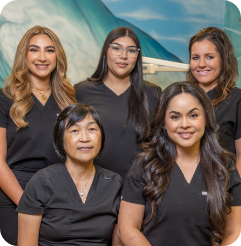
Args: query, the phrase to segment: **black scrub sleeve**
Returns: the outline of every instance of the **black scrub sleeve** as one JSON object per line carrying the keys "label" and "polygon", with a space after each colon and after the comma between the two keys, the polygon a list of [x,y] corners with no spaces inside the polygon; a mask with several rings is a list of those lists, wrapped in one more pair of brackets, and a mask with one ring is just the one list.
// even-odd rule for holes
{"label": "black scrub sleeve", "polygon": [[233,170],[229,172],[230,178],[230,184],[228,192],[232,196],[233,200],[233,202],[232,206],[241,206],[241,179],[236,167],[235,166]]}
{"label": "black scrub sleeve", "polygon": [[0,127],[5,128],[7,128],[7,121],[9,116],[9,112],[11,105],[10,99],[7,98],[4,94],[1,88],[0,91]]}
{"label": "black scrub sleeve", "polygon": [[235,132],[235,140],[237,140],[241,138],[241,100],[240,100],[237,105],[236,112],[236,117]]}
{"label": "black scrub sleeve", "polygon": [[[119,190],[116,196],[116,198],[113,204],[113,208],[117,215],[119,214],[119,213],[121,198],[123,183],[123,179],[120,177],[121,188]],[[118,215],[115,222],[115,224],[118,224]]]}
{"label": "black scrub sleeve", "polygon": [[46,204],[48,199],[47,190],[45,182],[45,179],[40,170],[31,178],[26,187],[17,207],[16,211],[22,213],[26,214],[35,215],[43,214],[45,205]]}
{"label": "black scrub sleeve", "polygon": [[121,199],[124,201],[132,203],[145,205],[146,203],[146,201],[143,195],[142,196],[143,184],[141,176],[138,171],[138,168],[135,167],[133,163],[126,177],[123,188]]}

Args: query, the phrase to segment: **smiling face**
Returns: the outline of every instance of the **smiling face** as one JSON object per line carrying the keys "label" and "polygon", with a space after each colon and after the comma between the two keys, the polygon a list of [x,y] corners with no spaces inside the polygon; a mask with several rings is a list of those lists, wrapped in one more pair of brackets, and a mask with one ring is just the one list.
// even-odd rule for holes
{"label": "smiling face", "polygon": [[205,88],[211,87],[217,84],[218,82],[218,78],[220,74],[221,70],[221,60],[220,55],[217,49],[215,43],[214,45],[211,41],[205,40],[202,41],[194,43],[191,49],[191,52],[190,65],[193,76],[196,78],[199,83],[200,87],[202,87],[206,92]]}
{"label": "smiling face", "polygon": [[[132,58],[128,57],[126,50],[122,50],[124,51],[119,55],[113,55],[111,51],[111,47],[109,47],[107,51],[107,55],[108,73],[115,77],[121,78],[125,78],[129,76],[134,68],[138,57]],[[128,48],[129,47],[135,47],[137,48],[136,44],[133,39],[127,36],[126,36],[115,39],[112,43],[113,44],[117,44],[122,45],[124,49]]]}
{"label": "smiling face", "polygon": [[55,69],[56,65],[56,60],[57,58],[55,49],[54,45],[52,41],[47,35],[43,34],[44,35],[36,35],[31,38],[29,45],[29,47],[26,59],[27,66],[28,66],[32,82],[37,80],[37,81],[45,79],[50,79],[51,72]]}
{"label": "smiling face", "polygon": [[81,164],[89,164],[93,163],[93,159],[97,156],[100,150],[101,146],[101,130],[90,113],[81,121],[72,126],[68,129],[65,130],[64,135],[64,149],[66,153],[67,158],[66,162],[69,162]]}
{"label": "smiling face", "polygon": [[201,104],[191,94],[183,93],[176,96],[171,100],[166,112],[165,117],[165,127],[167,131],[169,137],[172,139],[176,146],[177,152],[181,149],[189,148],[191,150],[189,151],[199,148],[201,139],[204,133],[205,129],[205,113],[203,108]]}

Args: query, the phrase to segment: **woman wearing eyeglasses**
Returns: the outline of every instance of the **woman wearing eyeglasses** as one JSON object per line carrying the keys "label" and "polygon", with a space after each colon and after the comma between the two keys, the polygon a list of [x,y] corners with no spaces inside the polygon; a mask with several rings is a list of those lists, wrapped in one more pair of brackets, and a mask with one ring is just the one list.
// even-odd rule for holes
{"label": "woman wearing eyeglasses", "polygon": [[111,31],[107,37],[103,46],[99,62],[95,72],[91,77],[86,80],[75,85],[77,101],[93,106],[98,111],[106,133],[106,143],[103,152],[95,160],[95,164],[119,174],[124,178],[126,175],[132,161],[138,150],[140,143],[146,135],[157,100],[161,92],[161,88],[155,85],[143,80],[142,65],[142,55],[140,42],[134,31],[129,28],[120,27]]}

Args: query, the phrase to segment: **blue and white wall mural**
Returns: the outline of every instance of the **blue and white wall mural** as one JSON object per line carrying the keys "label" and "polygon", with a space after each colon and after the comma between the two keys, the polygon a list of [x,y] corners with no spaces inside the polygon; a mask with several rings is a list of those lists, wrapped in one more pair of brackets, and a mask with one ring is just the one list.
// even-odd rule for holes
{"label": "blue and white wall mural", "polygon": [[174,54],[185,63],[189,63],[187,48],[190,37],[194,35],[200,29],[210,26],[215,26],[224,29],[224,18],[225,0],[219,0],[160,0],[141,1],[139,0],[103,0],[103,2],[116,17],[121,18],[131,23],[142,30],[160,43],[165,48]]}
{"label": "blue and white wall mural", "polygon": [[[68,76],[73,84],[85,79],[92,75],[97,64],[103,43],[108,33],[113,29],[119,26],[126,26],[132,28],[138,35],[140,39],[144,56],[178,62],[188,63],[188,44],[190,37],[204,27],[213,26],[224,28],[225,0],[151,0],[149,1],[143,0],[50,0],[17,0],[11,2],[5,6],[1,13],[0,26],[0,88],[6,77],[10,74],[17,45],[23,35],[27,30],[36,25],[46,26],[55,32],[61,40],[67,55],[69,65]],[[185,78],[185,72],[179,73],[171,72],[148,78],[161,85]]]}

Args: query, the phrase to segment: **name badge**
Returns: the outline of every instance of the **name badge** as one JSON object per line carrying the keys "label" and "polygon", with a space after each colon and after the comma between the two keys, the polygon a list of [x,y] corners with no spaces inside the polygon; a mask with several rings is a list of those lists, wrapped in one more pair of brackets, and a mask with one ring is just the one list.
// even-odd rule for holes
{"label": "name badge", "polygon": [[207,195],[207,192],[206,191],[202,191],[202,195]]}

